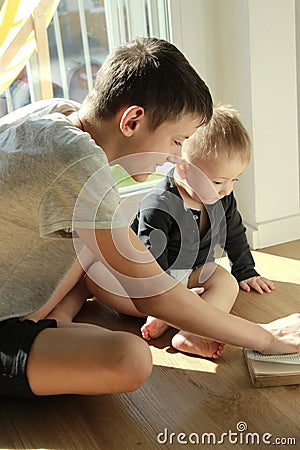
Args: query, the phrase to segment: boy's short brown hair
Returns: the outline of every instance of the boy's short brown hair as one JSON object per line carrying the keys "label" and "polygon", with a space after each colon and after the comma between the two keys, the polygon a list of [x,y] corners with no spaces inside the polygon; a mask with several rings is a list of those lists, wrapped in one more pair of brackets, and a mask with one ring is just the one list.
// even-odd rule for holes
{"label": "boy's short brown hair", "polygon": [[149,129],[154,130],[165,121],[176,121],[185,113],[195,114],[202,118],[202,124],[208,123],[212,114],[212,99],[208,87],[192,67],[181,52],[173,45],[165,40],[154,38],[139,38],[116,49],[107,58],[98,72],[94,88],[87,97],[86,101],[91,105],[97,118],[103,120],[111,119],[121,108],[133,105],[137,105],[143,107],[148,118]]}
{"label": "boy's short brown hair", "polygon": [[251,143],[250,138],[246,129],[240,120],[238,112],[229,105],[216,105],[213,109],[213,113],[212,118],[209,123],[201,127],[188,139],[184,141],[182,152],[183,157],[195,165],[202,160],[215,159],[219,156],[224,155],[228,157],[240,157],[243,162],[249,162],[251,154]]}

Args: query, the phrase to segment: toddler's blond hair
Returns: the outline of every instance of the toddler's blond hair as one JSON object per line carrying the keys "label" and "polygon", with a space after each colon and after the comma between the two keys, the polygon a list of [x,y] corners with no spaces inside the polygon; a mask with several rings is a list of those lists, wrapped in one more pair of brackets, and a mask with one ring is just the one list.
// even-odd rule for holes
{"label": "toddler's blond hair", "polygon": [[230,105],[216,105],[213,109],[213,113],[212,118],[207,125],[202,126],[189,138],[184,141],[182,149],[182,156],[188,161],[196,165],[201,161],[215,159],[222,155],[231,158],[240,157],[242,162],[249,162],[251,154],[251,142],[247,130],[241,122],[237,111]]}

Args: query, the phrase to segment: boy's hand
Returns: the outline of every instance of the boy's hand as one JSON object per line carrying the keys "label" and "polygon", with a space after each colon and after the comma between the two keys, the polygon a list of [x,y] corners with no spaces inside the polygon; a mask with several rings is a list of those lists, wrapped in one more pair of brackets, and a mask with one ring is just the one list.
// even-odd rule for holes
{"label": "boy's hand", "polygon": [[240,288],[249,293],[251,289],[252,289],[256,291],[261,294],[264,292],[270,293],[271,291],[275,289],[274,283],[268,279],[265,278],[260,276],[255,276],[250,278],[249,278],[239,282]]}
{"label": "boy's hand", "polygon": [[300,352],[300,313],[295,313],[285,317],[281,318],[269,323],[259,325],[264,328],[272,334],[275,339],[276,347],[275,351],[274,345],[274,341],[270,348],[261,351],[262,353],[271,354],[278,354],[293,353]]}

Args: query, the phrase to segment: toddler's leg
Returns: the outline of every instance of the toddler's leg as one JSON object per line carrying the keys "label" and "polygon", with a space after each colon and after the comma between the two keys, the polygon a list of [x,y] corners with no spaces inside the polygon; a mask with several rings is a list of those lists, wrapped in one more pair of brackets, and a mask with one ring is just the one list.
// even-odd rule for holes
{"label": "toddler's leg", "polygon": [[[145,324],[143,325],[141,329],[141,333],[144,339],[147,340],[155,339],[161,336],[166,330],[170,328],[170,326],[166,323],[159,319],[151,316],[148,316],[148,317]],[[190,289],[192,290],[197,294],[202,294],[202,288],[196,287],[198,288],[194,288]]]}
{"label": "toddler's leg", "polygon": [[[193,288],[200,285],[204,287],[204,293],[200,296],[212,305],[221,310],[229,313],[237,297],[239,290],[238,284],[235,278],[226,270],[222,267],[214,263],[208,263],[193,271],[189,278],[188,288]],[[200,280],[206,280],[203,282]]]}
{"label": "toddler's leg", "polygon": [[151,316],[148,316],[146,321],[144,325],[143,325],[141,329],[141,333],[144,339],[147,340],[155,339],[161,336],[170,326],[166,323],[159,319]]}
{"label": "toddler's leg", "polygon": [[[189,279],[188,287],[191,288],[201,285],[205,288],[204,293],[200,296],[214,306],[226,312],[230,311],[237,297],[239,289],[238,284],[234,277],[227,271],[221,267],[213,263],[208,263],[192,272]],[[200,356],[216,358],[222,354],[224,348],[224,344],[197,336],[184,331],[181,331],[173,337],[172,342],[173,347],[178,350],[183,352],[195,354]],[[201,284],[201,280],[206,279],[210,274],[210,277]]]}
{"label": "toddler's leg", "polygon": [[[144,339],[148,340],[155,339],[161,336],[170,326],[166,323],[159,319],[151,316],[149,316],[144,324],[141,329],[141,333]],[[186,287],[188,283],[189,276],[192,271],[188,269],[184,270],[171,270],[172,277],[183,283]]]}
{"label": "toddler's leg", "polygon": [[[96,298],[110,307],[125,314],[138,317],[145,317],[136,308],[124,289],[120,284],[106,268],[101,262],[96,262],[88,269],[88,275],[86,278],[86,285]],[[160,336],[169,326],[160,320],[152,317],[148,317],[146,322],[141,329],[141,333],[144,339],[149,340]],[[111,282],[111,292],[103,288],[103,277],[106,277],[105,287],[108,288],[107,278],[109,278]]]}
{"label": "toddler's leg", "polygon": [[90,253],[88,249],[85,249],[83,256],[88,267],[86,276],[79,262],[75,264],[73,269],[66,278],[58,290],[44,307],[36,313],[26,317],[33,320],[38,320],[45,317],[54,319],[64,322],[72,321],[81,309],[87,298],[91,297],[95,297],[110,307],[125,314],[140,317],[146,317],[140,314],[122,286],[109,270],[100,262],[95,260],[94,256]]}

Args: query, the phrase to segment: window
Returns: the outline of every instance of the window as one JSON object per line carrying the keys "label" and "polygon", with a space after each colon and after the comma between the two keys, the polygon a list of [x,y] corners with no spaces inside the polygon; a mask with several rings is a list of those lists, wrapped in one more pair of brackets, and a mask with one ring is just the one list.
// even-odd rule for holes
{"label": "window", "polygon": [[[165,39],[169,39],[167,5],[165,0],[61,0],[47,30],[52,89],[54,97],[63,97],[81,102],[93,86],[96,74],[110,50],[115,47],[138,36],[157,36]],[[26,65],[6,91],[0,94],[0,117],[10,111],[42,98],[40,88],[40,80],[38,62],[35,52]],[[137,183],[120,168],[115,166],[112,170],[115,177],[119,180],[123,190],[142,188],[141,184]],[[157,178],[154,174],[146,185],[154,183]],[[27,0],[17,0],[18,3],[26,5]],[[7,2],[0,0],[0,7]]]}
{"label": "window", "polygon": [[[81,102],[87,93],[93,86],[94,79],[97,71],[111,49],[137,36],[155,36],[168,39],[168,25],[166,0],[61,0],[47,31],[49,47],[53,96],[69,98]],[[35,53],[19,74],[15,80],[4,93],[0,93],[0,117],[10,111],[41,98],[39,90],[39,77],[37,73],[37,59]],[[27,0],[16,0],[20,3],[26,4]],[[1,7],[6,1],[0,0]]]}

